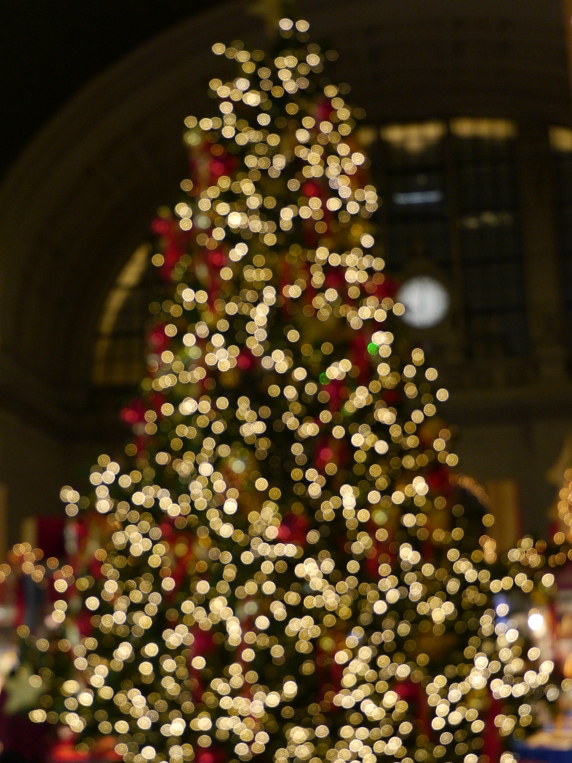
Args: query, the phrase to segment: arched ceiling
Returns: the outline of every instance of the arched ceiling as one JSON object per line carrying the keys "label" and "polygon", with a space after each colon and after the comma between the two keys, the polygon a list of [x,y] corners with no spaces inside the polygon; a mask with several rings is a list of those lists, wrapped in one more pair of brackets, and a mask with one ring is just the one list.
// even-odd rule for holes
{"label": "arched ceiling", "polygon": [[159,3],[142,3],[138,0],[100,0],[96,3],[22,3],[17,0],[3,0],[1,6],[0,43],[0,100],[7,116],[2,123],[2,150],[0,154],[0,176],[4,173],[44,125],[93,78],[145,43],[197,13],[214,6],[222,0],[163,0]]}
{"label": "arched ceiling", "polygon": [[[259,45],[264,44],[263,22],[244,12],[248,4],[234,0],[197,15],[137,50],[91,83],[65,107],[22,156],[0,188],[0,387],[6,400],[19,401],[27,411],[44,411],[48,419],[62,421],[85,408],[90,386],[93,330],[106,293],[120,267],[146,234],[156,207],[172,200],[187,166],[180,138],[185,115],[210,113],[206,84],[226,63],[211,54],[212,43],[221,40],[245,39]],[[455,114],[510,116],[572,125],[572,114],[559,0],[481,0],[471,3],[447,0],[340,0],[307,0],[301,7],[312,24],[313,36],[340,51],[339,61],[330,69],[332,78],[352,84],[354,101],[367,108],[369,118],[376,122]]]}

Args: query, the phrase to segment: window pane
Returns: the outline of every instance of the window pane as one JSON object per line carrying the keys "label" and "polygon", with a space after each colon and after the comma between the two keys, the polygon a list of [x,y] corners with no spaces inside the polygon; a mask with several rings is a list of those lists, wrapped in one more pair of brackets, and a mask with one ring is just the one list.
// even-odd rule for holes
{"label": "window pane", "polygon": [[520,246],[512,215],[510,213],[500,216],[485,213],[477,217],[462,219],[459,230],[461,254],[463,262],[507,260],[518,260],[520,256]]}
{"label": "window pane", "polygon": [[569,348],[572,350],[572,130],[554,127],[550,131],[550,138],[554,156],[556,174],[557,206],[561,268],[566,325]]}
{"label": "window pane", "polygon": [[409,168],[440,166],[444,161],[446,128],[445,124],[441,122],[426,122],[414,124],[399,124],[383,127],[380,132],[382,140],[387,147],[388,164],[390,168],[407,170]]}
{"label": "window pane", "polygon": [[416,255],[428,256],[446,270],[450,268],[450,241],[449,224],[447,220],[423,220],[407,219],[393,222],[389,228],[389,249],[391,268],[395,270],[401,269],[406,266],[408,260]]}
{"label": "window pane", "polygon": [[461,213],[472,212],[485,209],[493,210],[510,209],[516,206],[517,191],[514,164],[507,161],[477,163],[472,159],[469,163],[460,165],[458,171],[459,193],[459,209]]}
{"label": "window pane", "polygon": [[478,120],[465,119],[452,121],[454,158],[457,188],[458,228],[469,355],[477,357],[506,356],[526,354],[527,348],[527,337],[525,289],[522,248],[518,226],[518,212],[519,206],[515,151],[516,129],[511,122],[504,120]]}
{"label": "window pane", "polygon": [[98,334],[96,338],[93,374],[94,384],[100,387],[136,385],[145,373],[145,326],[149,317],[149,305],[156,287],[154,279],[150,278],[148,263],[149,247],[145,245],[136,250],[118,277],[108,296],[101,315]]}
{"label": "window pane", "polygon": [[441,122],[426,122],[417,124],[393,125],[382,128],[381,135],[385,148],[387,172],[386,205],[390,262],[393,269],[398,270],[405,268],[410,259],[421,256],[431,258],[447,271],[450,267],[450,252],[451,248],[446,165],[446,125]]}
{"label": "window pane", "polygon": [[424,172],[393,174],[389,177],[389,198],[392,214],[396,215],[419,216],[426,214],[430,215],[441,214],[445,211],[446,192],[444,172]]}

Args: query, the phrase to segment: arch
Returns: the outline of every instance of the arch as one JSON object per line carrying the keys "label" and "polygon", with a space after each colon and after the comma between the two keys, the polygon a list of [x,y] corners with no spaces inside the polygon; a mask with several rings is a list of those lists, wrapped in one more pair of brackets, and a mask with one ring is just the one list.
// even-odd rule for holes
{"label": "arch", "polygon": [[[56,497],[60,484],[81,485],[79,463],[88,463],[94,449],[118,433],[115,414],[105,415],[93,404],[92,367],[97,330],[117,276],[146,235],[156,208],[175,199],[179,182],[186,174],[186,159],[180,136],[185,115],[212,113],[205,89],[210,77],[225,76],[226,59],[212,58],[211,44],[239,38],[258,45],[264,37],[263,22],[246,14],[244,0],[231,0],[196,15],[148,43],[96,78],[60,112],[23,154],[0,187],[0,490],[7,486],[9,532],[13,541],[19,537],[18,521],[27,515],[60,510]],[[572,128],[572,110],[560,0],[480,0],[475,4],[453,0],[354,0],[349,10],[347,0],[302,0],[302,10],[313,26],[314,36],[340,51],[340,59],[330,67],[331,78],[350,82],[354,101],[366,107],[371,124],[442,121],[464,116],[509,119],[528,128],[532,142],[544,134],[549,123]],[[542,501],[541,473],[526,468],[532,456],[525,448],[529,433],[520,435],[520,416],[500,397],[488,402],[480,397],[460,398],[450,416],[462,422],[505,416],[513,428],[501,449],[495,429],[484,430],[482,443],[473,430],[470,469],[485,476],[507,463],[505,454],[518,453],[518,470],[535,516]],[[563,404],[568,412],[568,386],[557,396],[549,398],[555,415],[551,438],[557,442],[558,427],[564,427]],[[535,255],[552,245],[541,215],[531,218]],[[538,454],[543,440],[537,432]],[[538,432],[546,430],[538,418]],[[538,407],[535,397],[529,411]]]}
{"label": "arch", "polygon": [[[207,112],[206,84],[226,63],[213,58],[209,49],[215,40],[242,38],[256,43],[263,37],[262,22],[244,13],[244,3],[234,0],[193,17],[139,49],[89,84],[34,141],[0,187],[0,385],[5,399],[20,400],[25,410],[51,410],[52,419],[87,410],[91,380],[92,337],[106,297],[120,269],[144,236],[157,205],[173,198],[187,161],[178,137],[185,114]],[[352,83],[354,101],[364,104],[375,123],[458,114],[532,118],[572,125],[563,31],[558,0],[530,0],[524,5],[516,0],[490,0],[460,4],[455,0],[355,0],[350,15],[345,0],[310,0],[302,6],[317,35],[339,50],[341,59],[332,68],[332,76]]]}
{"label": "arch", "polygon": [[141,288],[144,277],[149,262],[150,244],[144,243],[135,250],[122,269],[108,294],[100,317],[94,350],[92,382],[96,386],[112,386],[135,385],[140,381],[144,373],[144,334],[143,327],[148,311],[145,301],[148,296],[146,290]]}

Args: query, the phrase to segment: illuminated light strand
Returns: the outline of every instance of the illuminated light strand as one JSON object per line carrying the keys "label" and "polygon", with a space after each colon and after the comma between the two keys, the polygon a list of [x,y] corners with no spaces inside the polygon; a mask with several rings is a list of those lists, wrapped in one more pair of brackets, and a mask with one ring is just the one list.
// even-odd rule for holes
{"label": "illuminated light strand", "polygon": [[141,400],[125,412],[135,436],[123,460],[101,455],[90,476],[93,492],[88,500],[69,487],[61,491],[69,517],[95,516],[108,531],[91,570],[79,553],[77,567],[57,576],[53,620],[62,627],[87,608],[90,632],[75,645],[60,639],[60,652],[71,658],[71,676],[44,694],[31,719],[65,724],[82,736],[82,750],[102,736],[117,735],[115,750],[127,763],[242,760],[271,755],[276,763],[297,760],[374,763],[381,755],[404,762],[478,761],[493,698],[514,708],[495,716],[500,735],[521,737],[532,722],[535,693],[543,686],[550,700],[559,692],[549,681],[553,666],[525,644],[515,623],[493,596],[517,586],[527,594],[534,586],[531,573],[546,563],[540,547],[526,540],[509,552],[510,572],[500,575],[492,565],[497,556],[481,506],[469,511],[463,504],[474,486],[449,472],[459,461],[451,446],[452,432],[436,413],[448,395],[419,347],[400,358],[394,348],[393,318],[405,308],[393,298],[370,220],[380,201],[366,174],[368,160],[353,133],[359,112],[346,105],[344,87],[319,84],[325,56],[317,44],[306,42],[308,22],[283,19],[279,24],[287,47],[273,60],[240,44],[212,46],[215,53],[237,61],[239,75],[231,81],[212,79],[209,86],[219,101],[219,116],[185,119],[193,176],[180,184],[186,198],[170,210],[161,209],[155,228],[162,244],[151,260],[174,284],[170,296],[149,306],[155,318]]}

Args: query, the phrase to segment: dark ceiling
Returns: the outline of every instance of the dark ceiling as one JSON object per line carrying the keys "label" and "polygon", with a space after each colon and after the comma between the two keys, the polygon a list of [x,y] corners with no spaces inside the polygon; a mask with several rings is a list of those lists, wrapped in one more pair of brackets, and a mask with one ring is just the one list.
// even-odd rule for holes
{"label": "dark ceiling", "polygon": [[[211,9],[225,0],[98,0],[92,3],[85,0],[0,0],[0,100],[3,116],[0,125],[0,180],[17,158],[35,136],[66,103],[92,79],[110,67],[136,48],[203,9]],[[558,0],[547,3],[547,15],[558,15]],[[474,31],[479,38],[488,38],[492,30],[480,28]],[[253,0],[244,0],[244,10],[257,3]],[[411,43],[415,42],[415,25],[411,25]],[[392,10],[389,4],[384,10],[391,15]],[[453,38],[460,30],[450,30]]]}
{"label": "dark ceiling", "polygon": [[[214,62],[209,51],[213,41],[263,37],[263,24],[244,13],[253,0],[0,0],[0,96],[2,105],[0,175],[21,156],[9,179],[0,185],[0,335],[0,412],[7,434],[0,443],[0,478],[16,498],[9,515],[32,514],[49,504],[47,485],[60,485],[80,458],[77,443],[101,435],[100,416],[90,405],[93,334],[114,276],[144,237],[155,209],[169,199],[185,169],[185,155],[179,138],[184,115],[197,112]],[[527,136],[521,158],[530,181],[526,215],[530,324],[534,328],[527,365],[475,365],[475,387],[457,396],[454,420],[467,423],[466,469],[484,481],[518,474],[531,525],[543,522],[537,507],[547,505],[553,495],[542,479],[571,423],[569,382],[560,378],[560,362],[567,354],[559,327],[560,293],[546,145],[546,125],[572,126],[572,114],[560,0],[479,0],[473,3],[440,0],[301,0],[314,29],[341,53],[333,78],[351,83],[353,101],[367,106],[369,119],[375,124],[453,116],[514,118]],[[463,361],[458,374],[469,379],[473,367]],[[538,393],[543,382],[550,385],[550,395]]]}
{"label": "dark ceiling", "polygon": [[4,174],[42,127],[91,79],[134,49],[174,25],[206,7],[212,7],[222,0],[100,0],[94,3],[79,0],[1,0],[0,5],[0,98],[3,115],[0,130],[0,177]]}

